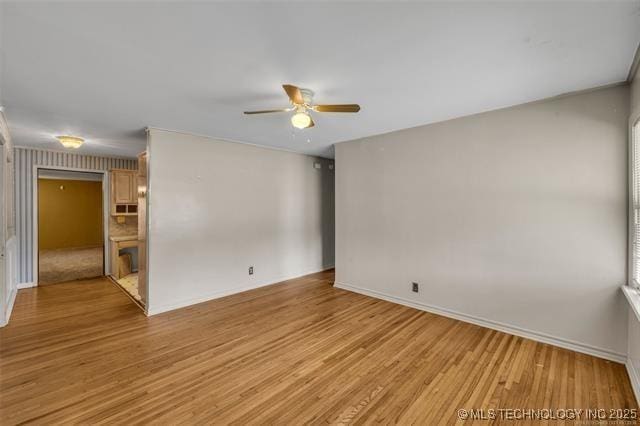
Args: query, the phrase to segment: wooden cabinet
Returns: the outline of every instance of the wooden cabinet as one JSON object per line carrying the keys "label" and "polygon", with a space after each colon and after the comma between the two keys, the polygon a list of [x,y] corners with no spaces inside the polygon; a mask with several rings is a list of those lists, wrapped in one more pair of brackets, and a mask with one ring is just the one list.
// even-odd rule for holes
{"label": "wooden cabinet", "polygon": [[113,195],[115,203],[124,204],[129,204],[137,202],[134,183],[135,179],[135,173],[127,171],[116,171],[112,171],[113,187]]}
{"label": "wooden cabinet", "polygon": [[111,274],[116,280],[122,278],[119,272],[118,262],[121,249],[129,248],[138,246],[137,235],[132,236],[110,237],[110,246],[111,270]]}
{"label": "wooden cabinet", "polygon": [[137,182],[137,172],[130,170],[119,170],[115,169],[110,171],[111,193],[111,215],[137,215],[138,209]]}

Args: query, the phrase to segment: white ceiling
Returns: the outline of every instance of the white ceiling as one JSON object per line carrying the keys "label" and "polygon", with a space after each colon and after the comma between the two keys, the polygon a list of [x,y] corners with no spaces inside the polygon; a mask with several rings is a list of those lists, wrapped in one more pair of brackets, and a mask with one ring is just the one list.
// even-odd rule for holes
{"label": "white ceiling", "polygon": [[[2,43],[1,96],[15,144],[60,149],[52,135],[71,132],[89,139],[81,151],[87,153],[132,156],[145,148],[143,127],[154,126],[332,157],[332,143],[448,119],[625,80],[640,37],[640,0],[636,1],[481,2],[415,3],[304,3],[84,2],[4,2],[0,26]],[[290,83],[315,90],[317,103],[361,103],[360,114],[315,114],[316,128],[293,132],[287,113],[246,117],[242,111],[288,106],[281,84]]]}

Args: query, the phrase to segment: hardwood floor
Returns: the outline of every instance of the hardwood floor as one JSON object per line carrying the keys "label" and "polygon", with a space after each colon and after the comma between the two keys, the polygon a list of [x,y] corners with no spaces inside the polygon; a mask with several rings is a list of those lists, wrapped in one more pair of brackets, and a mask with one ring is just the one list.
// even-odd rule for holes
{"label": "hardwood floor", "polygon": [[638,409],[623,365],[617,364],[331,287],[332,272],[320,273],[147,318],[114,284],[104,279],[19,290],[11,323],[0,331],[0,425],[23,423],[204,424],[400,423],[405,424],[456,423],[458,409],[485,408],[623,408]]}

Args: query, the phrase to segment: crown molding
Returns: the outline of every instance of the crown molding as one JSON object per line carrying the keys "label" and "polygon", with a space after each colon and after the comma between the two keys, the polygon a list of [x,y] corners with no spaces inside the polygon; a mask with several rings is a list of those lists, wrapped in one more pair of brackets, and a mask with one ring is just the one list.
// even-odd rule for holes
{"label": "crown molding", "polygon": [[640,44],[639,44],[636,50],[627,78],[628,83],[632,82],[640,65]]}

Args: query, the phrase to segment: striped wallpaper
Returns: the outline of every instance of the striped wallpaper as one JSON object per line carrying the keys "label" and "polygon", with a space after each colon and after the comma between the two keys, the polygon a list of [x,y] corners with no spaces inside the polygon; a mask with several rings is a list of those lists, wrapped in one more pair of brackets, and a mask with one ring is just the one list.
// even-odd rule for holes
{"label": "striped wallpaper", "polygon": [[114,169],[137,169],[137,159],[112,158],[83,155],[72,153],[17,147],[14,150],[15,178],[15,203],[18,269],[17,274],[18,283],[31,283],[36,281],[33,276],[33,173],[34,165],[56,167],[73,168],[100,171]]}

